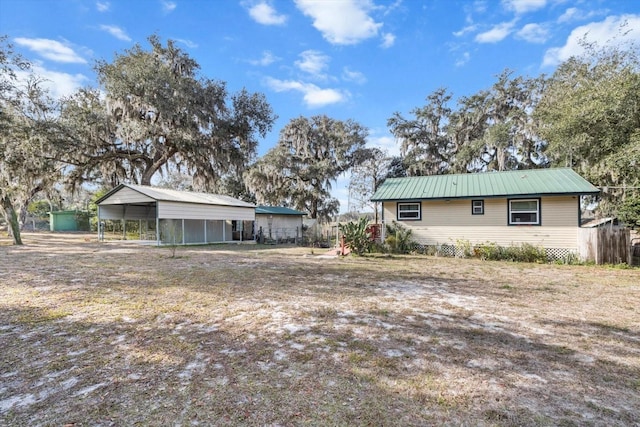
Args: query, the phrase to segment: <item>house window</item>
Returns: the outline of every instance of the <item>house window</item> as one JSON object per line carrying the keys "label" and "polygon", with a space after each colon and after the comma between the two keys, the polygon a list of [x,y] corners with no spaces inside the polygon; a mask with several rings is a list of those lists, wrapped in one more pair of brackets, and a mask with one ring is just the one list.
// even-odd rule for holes
{"label": "house window", "polygon": [[484,213],[484,200],[472,200],[472,215],[483,215]]}
{"label": "house window", "polygon": [[518,200],[509,200],[509,225],[540,225],[540,199],[520,199]]}
{"label": "house window", "polygon": [[421,220],[421,202],[412,202],[410,203],[398,203],[397,208],[397,216],[398,220]]}

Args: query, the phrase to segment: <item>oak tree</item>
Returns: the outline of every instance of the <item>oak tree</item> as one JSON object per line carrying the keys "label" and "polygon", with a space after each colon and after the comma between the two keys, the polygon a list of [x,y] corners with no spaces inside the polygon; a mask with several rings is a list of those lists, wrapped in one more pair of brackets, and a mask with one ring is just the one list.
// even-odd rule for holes
{"label": "oak tree", "polygon": [[293,119],[282,129],[278,143],[247,172],[245,181],[250,191],[254,193],[258,203],[288,206],[309,213],[310,217],[325,220],[338,213],[339,203],[330,193],[334,181],[358,162],[360,150],[364,147],[368,130],[352,120],[343,121],[332,119],[322,114],[311,118],[301,117]]}
{"label": "oak tree", "polygon": [[[27,205],[40,193],[50,190],[59,178],[62,167],[56,160],[54,141],[58,138],[59,131],[57,106],[42,87],[41,79],[30,72],[31,64],[13,51],[13,47],[3,36],[0,40],[0,207],[16,246],[22,244],[18,218],[20,210],[26,212]],[[27,72],[26,78],[18,78],[18,72]]]}
{"label": "oak tree", "polygon": [[601,48],[588,44],[585,55],[572,58],[562,63],[547,82],[545,91],[535,111],[536,118],[541,124],[539,132],[549,144],[547,153],[554,166],[571,167],[595,185],[603,188],[598,208],[602,216],[615,215],[619,207],[632,205],[631,201],[624,204],[626,198],[640,198],[640,64],[637,47]]}
{"label": "oak tree", "polygon": [[264,137],[271,129],[275,116],[264,95],[243,89],[236,93],[229,93],[225,83],[200,76],[198,63],[169,39],[164,46],[156,35],[149,38],[152,50],[145,50],[139,45],[116,55],[112,62],[99,61],[96,66],[101,89],[83,89],[69,99],[62,114],[68,129],[67,151],[70,155],[67,160],[75,166],[71,178],[73,182],[98,181],[112,185],[125,181],[149,185],[154,175],[178,171],[191,175],[195,186],[203,190],[216,191],[227,176],[241,176],[245,168],[255,157],[259,137]]}
{"label": "oak tree", "polygon": [[440,88],[427,97],[427,104],[423,107],[416,108],[410,112],[415,118],[406,118],[397,112],[387,121],[387,125],[394,136],[400,144],[400,151],[406,165],[408,176],[432,175],[446,173],[450,167],[450,161],[455,151],[451,139],[447,133],[447,126],[452,110],[449,105],[452,95],[446,89]]}

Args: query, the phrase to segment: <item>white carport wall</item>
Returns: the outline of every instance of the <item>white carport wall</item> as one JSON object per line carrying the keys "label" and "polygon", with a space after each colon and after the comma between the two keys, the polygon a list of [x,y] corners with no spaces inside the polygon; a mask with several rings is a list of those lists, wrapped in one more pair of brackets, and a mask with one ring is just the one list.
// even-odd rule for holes
{"label": "white carport wall", "polygon": [[[154,241],[158,244],[201,244],[253,240],[253,223],[255,219],[255,205],[227,196],[203,193],[187,192],[144,186],[121,184],[97,201],[99,224],[103,224],[105,220],[121,220],[125,225],[128,221],[139,220],[140,239]],[[99,240],[103,238],[99,226]],[[123,235],[127,234],[124,226]],[[150,223],[154,223],[154,227],[150,227]]]}

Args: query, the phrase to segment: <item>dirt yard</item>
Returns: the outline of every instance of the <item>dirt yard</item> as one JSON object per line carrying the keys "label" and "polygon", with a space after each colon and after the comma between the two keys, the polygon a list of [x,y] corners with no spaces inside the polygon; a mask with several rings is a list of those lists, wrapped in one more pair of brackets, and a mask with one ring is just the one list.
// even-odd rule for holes
{"label": "dirt yard", "polygon": [[23,248],[0,243],[0,426],[133,426],[138,425],[215,426],[414,426],[437,425],[503,426],[640,426],[640,270],[606,267],[520,264],[414,256],[329,258],[307,248],[220,246],[179,248],[172,259],[170,249],[122,243],[97,243],[92,235],[25,234]]}

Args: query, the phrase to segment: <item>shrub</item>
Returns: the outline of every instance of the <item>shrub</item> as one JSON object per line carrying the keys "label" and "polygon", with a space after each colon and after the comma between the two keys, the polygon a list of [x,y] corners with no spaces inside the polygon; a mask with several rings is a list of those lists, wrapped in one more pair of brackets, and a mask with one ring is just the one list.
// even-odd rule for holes
{"label": "shrub", "polygon": [[475,256],[483,260],[499,260],[503,259],[505,249],[492,242],[487,242],[487,243],[475,247]]}
{"label": "shrub", "polygon": [[339,225],[340,231],[343,233],[345,244],[350,247],[351,251],[358,255],[362,255],[366,252],[370,251],[372,244],[371,233],[367,230],[368,222],[368,218],[364,217],[357,222],[351,222]]}
{"label": "shrub", "polygon": [[540,263],[545,263],[547,260],[547,256],[546,252],[544,248],[535,246],[528,243],[524,243],[519,246],[520,247],[516,247],[516,257],[515,261],[523,262]]}
{"label": "shrub", "polygon": [[387,237],[385,239],[385,243],[391,252],[394,253],[405,254],[410,252],[415,248],[415,243],[411,237],[413,231],[396,222],[394,220],[391,225],[387,225],[386,228]]}
{"label": "shrub", "polygon": [[502,260],[518,262],[534,262],[543,263],[547,261],[547,255],[545,249],[540,247],[537,247],[528,243],[524,243],[518,246],[503,247],[492,242],[488,242],[484,244],[476,246],[474,249],[475,256],[483,260]]}
{"label": "shrub", "polygon": [[467,258],[475,256],[475,251],[473,246],[469,240],[457,239],[455,247],[455,253],[456,257],[460,257]]}

